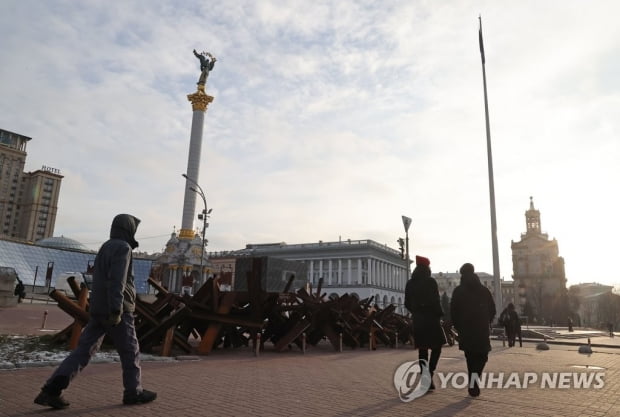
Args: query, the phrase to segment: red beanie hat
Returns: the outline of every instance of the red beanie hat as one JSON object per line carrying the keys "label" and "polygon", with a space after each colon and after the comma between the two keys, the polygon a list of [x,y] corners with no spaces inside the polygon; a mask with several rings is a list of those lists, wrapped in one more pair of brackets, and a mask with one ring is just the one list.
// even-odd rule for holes
{"label": "red beanie hat", "polygon": [[416,255],[416,263],[417,265],[421,265],[430,266],[430,261],[428,258]]}

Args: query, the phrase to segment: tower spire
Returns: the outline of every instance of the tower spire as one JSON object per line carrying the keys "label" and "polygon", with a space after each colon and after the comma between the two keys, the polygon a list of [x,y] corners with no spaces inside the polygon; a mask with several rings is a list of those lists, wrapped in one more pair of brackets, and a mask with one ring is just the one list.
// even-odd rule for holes
{"label": "tower spire", "polygon": [[526,223],[526,234],[541,234],[541,230],[540,211],[535,209],[532,196],[530,196],[530,205],[529,210],[525,211]]}

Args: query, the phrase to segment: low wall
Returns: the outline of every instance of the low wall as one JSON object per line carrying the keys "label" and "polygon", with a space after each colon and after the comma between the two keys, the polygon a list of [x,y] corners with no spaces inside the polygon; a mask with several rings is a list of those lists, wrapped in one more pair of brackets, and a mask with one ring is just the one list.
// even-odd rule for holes
{"label": "low wall", "polygon": [[16,273],[14,269],[9,267],[0,267],[0,307],[11,307],[17,305],[17,296],[14,295],[15,286],[17,281],[16,280]]}

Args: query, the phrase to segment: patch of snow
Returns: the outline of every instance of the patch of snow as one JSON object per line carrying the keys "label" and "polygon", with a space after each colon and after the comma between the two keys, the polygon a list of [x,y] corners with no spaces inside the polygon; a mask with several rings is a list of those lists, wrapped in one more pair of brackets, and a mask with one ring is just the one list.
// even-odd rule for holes
{"label": "patch of snow", "polygon": [[[0,370],[8,370],[17,368],[34,367],[56,366],[62,362],[71,352],[60,347],[51,351],[49,343],[41,342],[39,337],[33,336],[0,336]],[[115,351],[102,350],[97,352],[92,358],[90,363],[108,363],[120,361],[118,353]],[[147,354],[140,354],[140,361],[174,361],[177,359],[170,357],[163,357]]]}

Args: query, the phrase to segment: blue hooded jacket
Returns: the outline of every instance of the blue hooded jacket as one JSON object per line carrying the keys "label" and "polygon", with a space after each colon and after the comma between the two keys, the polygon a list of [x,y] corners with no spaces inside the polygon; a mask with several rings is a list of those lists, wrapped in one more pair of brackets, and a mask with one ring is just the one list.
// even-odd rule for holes
{"label": "blue hooded jacket", "polygon": [[132,263],[132,250],[139,246],[135,239],[135,235],[140,219],[128,214],[119,214],[113,220],[110,233],[110,239],[102,245],[95,259],[93,276],[92,289],[90,297],[90,313],[97,316],[107,316],[114,312],[135,312],[135,303],[136,293]]}

